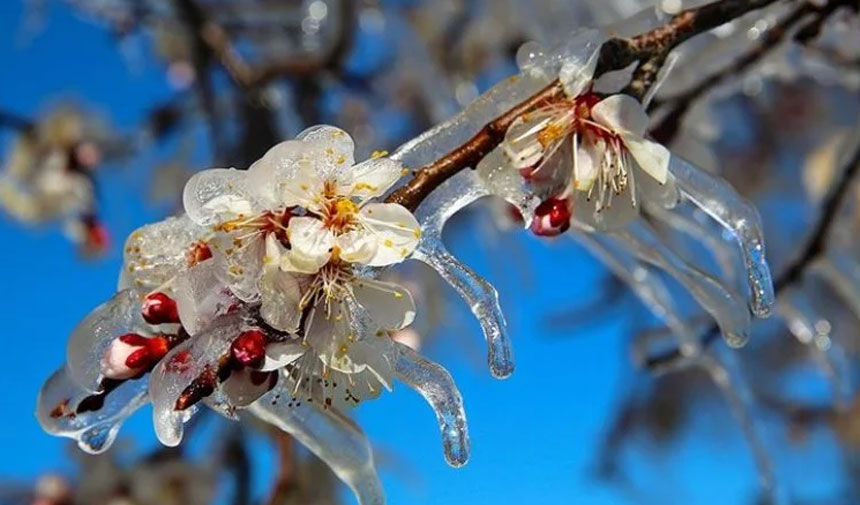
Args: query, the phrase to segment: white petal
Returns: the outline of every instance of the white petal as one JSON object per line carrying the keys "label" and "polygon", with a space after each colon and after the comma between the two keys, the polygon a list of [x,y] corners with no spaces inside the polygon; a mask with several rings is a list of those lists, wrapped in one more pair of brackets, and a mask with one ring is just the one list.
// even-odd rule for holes
{"label": "white petal", "polygon": [[277,369],[294,362],[308,352],[308,347],[296,341],[287,341],[283,342],[277,342],[269,343],[266,347],[266,352],[263,364],[260,368],[261,371],[268,371]]}
{"label": "white petal", "polygon": [[394,370],[393,361],[397,358],[394,354],[393,346],[387,334],[356,342],[350,345],[347,354],[353,363],[359,363],[363,365],[390,391],[392,390]]}
{"label": "white petal", "polygon": [[396,284],[366,279],[356,280],[352,288],[357,301],[366,309],[375,323],[383,328],[391,330],[398,330],[412,323],[415,317],[416,309],[411,293],[406,289]]}
{"label": "white petal", "polygon": [[668,149],[659,143],[643,138],[630,135],[623,135],[622,138],[625,145],[642,170],[662,185],[666,182],[668,175],[668,169],[670,158],[670,153]]}
{"label": "white petal", "polygon": [[274,384],[276,375],[264,374],[245,368],[241,368],[233,371],[227,379],[220,386],[220,391],[226,398],[231,406],[236,407],[246,407],[255,401],[271,389]]}
{"label": "white petal", "polygon": [[139,228],[130,235],[125,244],[123,270],[126,274],[129,285],[145,291],[154,289],[162,285],[177,274],[181,270],[187,267],[189,250],[193,243],[201,239],[207,234],[208,230],[196,224],[185,215],[177,217],[170,217],[162,221]]}
{"label": "white petal", "polygon": [[559,79],[564,88],[565,94],[569,97],[575,97],[585,92],[591,82],[599,57],[602,41],[594,40],[590,40],[586,45],[582,45],[575,50],[581,53],[565,59],[559,71]]}
{"label": "white petal", "polygon": [[288,255],[289,265],[297,268],[293,271],[315,273],[319,268],[327,263],[331,255],[331,251],[335,243],[335,237],[322,221],[316,218],[308,217],[295,217],[290,220],[288,227],[288,232],[291,248]]}
{"label": "white petal", "polygon": [[604,148],[602,140],[599,144],[590,143],[584,144],[578,144],[574,153],[574,189],[581,191],[589,191],[597,178],[601,152]]}
{"label": "white petal", "polygon": [[219,265],[215,260],[211,259],[202,262],[184,271],[176,277],[174,284],[174,292],[180,319],[185,330],[191,335],[196,335],[209,326],[217,317],[227,313],[237,301],[223,284],[218,275]]}
{"label": "white petal", "polygon": [[507,131],[502,146],[503,151],[509,159],[513,168],[518,169],[533,167],[544,157],[545,149],[538,139],[538,135],[552,119],[551,115],[542,116],[539,112],[534,114],[535,118],[530,121],[526,121],[521,117],[517,118]]}
{"label": "white petal", "polygon": [[640,137],[644,135],[648,127],[649,119],[641,103],[631,96],[623,94],[617,94],[606,98],[595,105],[591,110],[592,116],[597,122],[616,132],[636,135]]}
{"label": "white petal", "polygon": [[219,233],[208,242],[214,260],[219,265],[215,270],[217,278],[239,299],[249,302],[255,302],[259,300],[259,290],[258,285],[262,269],[264,252],[264,241],[260,235],[244,238],[238,238],[247,232],[238,230],[233,233]]}
{"label": "white petal", "polygon": [[246,173],[230,169],[220,169],[216,168],[200,172],[191,177],[184,187],[183,194],[183,205],[189,217],[197,224],[208,226],[239,217],[252,215],[260,209],[257,197],[253,190],[247,185],[245,179]]}
{"label": "white petal", "polygon": [[373,266],[383,266],[401,262],[415,250],[421,235],[420,227],[416,219],[409,210],[399,204],[385,203],[370,203],[361,208],[359,214],[359,220],[369,231],[375,235],[378,242],[378,246],[375,254],[366,264]]}
{"label": "white petal", "polygon": [[292,333],[297,331],[301,315],[299,304],[301,297],[300,285],[294,274],[280,270],[277,266],[267,266],[263,274],[260,284],[262,299],[260,314],[267,324],[278,330]]}
{"label": "white petal", "polygon": [[379,245],[375,235],[366,230],[363,229],[359,230],[354,230],[340,235],[336,237],[336,244],[339,250],[339,257],[346,262],[355,263],[367,263],[374,256]]}
{"label": "white petal", "polygon": [[352,167],[350,171],[352,176],[338,181],[338,194],[361,198],[369,198],[379,196],[383,194],[401,178],[403,170],[402,164],[388,158],[381,158],[369,159]]}

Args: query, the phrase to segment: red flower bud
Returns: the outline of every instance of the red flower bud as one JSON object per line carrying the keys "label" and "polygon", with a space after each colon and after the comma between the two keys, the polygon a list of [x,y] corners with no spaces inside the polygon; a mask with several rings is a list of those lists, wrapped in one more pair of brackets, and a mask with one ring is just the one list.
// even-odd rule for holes
{"label": "red flower bud", "polygon": [[569,200],[563,199],[551,198],[541,203],[536,209],[534,218],[531,225],[531,231],[537,235],[542,236],[556,236],[566,231],[570,226],[571,213]]}
{"label": "red flower bud", "polygon": [[151,324],[180,323],[176,302],[166,294],[160,292],[156,292],[148,295],[143,303],[141,312],[145,321]]}
{"label": "red flower bud", "polygon": [[263,363],[265,354],[267,339],[264,333],[258,329],[251,329],[240,334],[233,342],[231,348],[232,355],[235,360],[243,366],[256,367]]}

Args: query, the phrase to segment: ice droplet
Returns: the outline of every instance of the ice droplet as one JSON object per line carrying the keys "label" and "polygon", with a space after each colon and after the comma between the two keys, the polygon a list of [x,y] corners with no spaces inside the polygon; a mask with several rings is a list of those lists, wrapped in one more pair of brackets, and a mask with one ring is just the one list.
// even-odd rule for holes
{"label": "ice droplet", "polygon": [[81,450],[91,454],[98,454],[107,450],[115,439],[123,422],[148,401],[145,380],[132,380],[126,381],[103,398],[103,404],[94,409],[77,412],[77,408],[81,401],[90,396],[90,392],[79,387],[71,378],[66,367],[57,370],[45,383],[38,394],[36,416],[41,426],[48,433],[76,440]]}
{"label": "ice droplet", "polygon": [[423,396],[435,411],[442,435],[443,450],[447,462],[454,467],[462,467],[469,459],[469,442],[468,429],[461,395],[449,373],[440,365],[428,360],[407,346],[396,342],[398,354],[395,366],[395,373],[398,378]]}
{"label": "ice droplet", "polygon": [[385,500],[382,486],[375,469],[371,447],[364,433],[350,420],[334,409],[323,407],[317,403],[305,401],[291,403],[291,384],[285,375],[281,375],[278,386],[250,406],[248,411],[262,420],[275,426],[294,437],[310,451],[324,461],[338,477],[352,489],[361,505],[384,505]]}
{"label": "ice droplet", "polygon": [[670,170],[676,178],[683,195],[704,211],[734,235],[740,247],[751,292],[750,308],[755,315],[762,318],[770,315],[775,301],[772,277],[765,256],[765,248],[760,217],[756,208],[739,194],[724,180],[706,172],[678,157],[673,155],[670,160]]}
{"label": "ice droplet", "polygon": [[471,171],[463,171],[442,184],[420,205],[416,212],[416,216],[421,224],[423,233],[413,258],[425,263],[439,273],[442,278],[458,292],[478,319],[489,347],[488,358],[492,374],[498,378],[506,378],[512,374],[514,367],[510,340],[507,332],[506,323],[498,301],[498,295],[494,287],[460,262],[447,251],[441,239],[442,229],[448,218],[467,205],[488,194]]}
{"label": "ice droplet", "polygon": [[638,219],[625,229],[611,234],[633,251],[639,258],[664,270],[689,290],[690,293],[696,300],[716,321],[727,343],[733,347],[739,347],[745,344],[748,339],[750,324],[750,316],[743,303],[720,283],[681,258],[664,244],[647,223]]}

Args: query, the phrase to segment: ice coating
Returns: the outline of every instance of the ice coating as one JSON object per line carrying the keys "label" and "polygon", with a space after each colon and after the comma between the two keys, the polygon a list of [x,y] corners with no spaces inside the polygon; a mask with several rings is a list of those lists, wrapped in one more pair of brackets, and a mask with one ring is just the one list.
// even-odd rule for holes
{"label": "ice coating", "polygon": [[707,371],[726,399],[733,413],[741,427],[753,454],[757,468],[761,487],[767,498],[766,503],[774,505],[786,505],[790,503],[787,495],[776,475],[773,462],[770,456],[771,452],[767,449],[763,426],[747,380],[741,370],[736,356],[732,351],[721,346],[711,346],[702,361],[702,366]]}
{"label": "ice coating", "polygon": [[396,343],[397,351],[397,358],[395,366],[395,373],[398,378],[421,394],[435,411],[442,435],[443,450],[447,462],[454,467],[464,466],[469,457],[469,435],[462,398],[450,374],[441,366],[425,358],[404,344]]}
{"label": "ice coating", "polygon": [[307,401],[291,402],[291,384],[283,374],[276,387],[249,407],[248,411],[260,419],[273,425],[294,437],[310,451],[325,462],[338,477],[352,489],[361,505],[383,505],[385,501],[383,489],[375,469],[371,447],[365,435],[352,421],[333,409],[327,409],[316,403]]}
{"label": "ice coating", "polygon": [[206,226],[215,225],[225,220],[235,218],[242,215],[248,216],[261,209],[260,203],[256,194],[246,181],[246,172],[233,169],[210,169],[197,173],[191,177],[186,184],[183,191],[183,206],[189,218],[198,224]]}
{"label": "ice coating", "polygon": [[488,356],[491,372],[496,378],[504,378],[510,376],[514,368],[511,345],[506,326],[505,320],[498,302],[498,295],[494,287],[460,262],[447,251],[441,239],[444,224],[451,216],[464,207],[487,194],[474,173],[470,171],[463,171],[442,184],[420,205],[416,212],[416,216],[421,224],[423,233],[413,258],[423,262],[435,270],[464,300],[478,319],[488,345]]}
{"label": "ice coating", "polygon": [[166,446],[175,446],[180,443],[183,433],[183,423],[190,417],[188,412],[175,410],[177,401],[186,389],[197,379],[204,375],[209,376],[214,387],[220,359],[228,352],[233,339],[241,332],[242,326],[241,318],[237,316],[225,316],[205,332],[186,341],[173,349],[159,362],[150,375],[148,386],[153,405],[153,422],[159,441]]}
{"label": "ice coating", "polygon": [[818,314],[810,297],[799,288],[792,288],[780,294],[776,307],[778,314],[784,319],[787,327],[797,340],[810,348],[813,354],[822,365],[830,381],[834,397],[841,406],[849,406],[852,400],[852,380],[850,368],[844,348],[838,341],[831,336],[832,328],[830,323]]}
{"label": "ice coating", "polygon": [[772,278],[765,256],[765,248],[760,217],[755,207],[740,195],[724,180],[706,172],[676,156],[672,155],[669,168],[676,179],[681,191],[686,197],[718,222],[734,235],[740,247],[751,292],[750,310],[758,317],[769,317],[775,301]]}
{"label": "ice coating", "polygon": [[727,284],[734,285],[738,281],[738,277],[732,252],[729,248],[721,235],[713,233],[712,227],[704,226],[693,219],[679,212],[670,211],[660,207],[647,206],[647,213],[678,231],[687,235],[703,245],[710,251],[723,277],[727,280]]}
{"label": "ice coating", "polygon": [[77,408],[81,401],[91,395],[89,392],[79,387],[71,378],[65,366],[54,373],[46,382],[40,391],[37,401],[36,416],[42,428],[48,433],[76,440],[81,450],[91,454],[98,454],[107,450],[113,443],[123,422],[148,401],[145,380],[130,380],[125,382],[103,398],[104,402],[99,409],[77,412]]}
{"label": "ice coating", "polygon": [[657,317],[663,320],[679,341],[682,354],[687,357],[696,356],[700,347],[699,342],[679,312],[664,282],[650,268],[600,235],[580,233],[570,235],[573,237],[606,265],[612,273],[628,285],[638,299]]}
{"label": "ice coating", "polygon": [[157,289],[175,276],[179,271],[187,266],[189,247],[206,234],[207,230],[194,223],[184,214],[177,217],[169,217],[162,221],[140,227],[130,235],[126,241],[124,249],[123,278],[118,288],[134,287],[146,291]]}
{"label": "ice coating", "polygon": [[745,344],[748,339],[751,320],[749,313],[739,298],[714,279],[681,258],[664,244],[646,222],[638,220],[623,230],[611,234],[633,251],[641,259],[663,269],[688,289],[690,293],[696,300],[716,321],[727,343],[733,347],[739,347]]}
{"label": "ice coating", "polygon": [[224,289],[219,273],[221,265],[212,258],[180,273],[174,281],[174,291],[181,322],[186,331],[191,335],[197,334],[219,315],[226,313],[233,304],[234,300],[228,289]]}
{"label": "ice coating", "polygon": [[224,285],[228,286],[233,294],[238,298],[247,302],[257,302],[260,297],[258,286],[262,268],[262,260],[265,250],[265,243],[261,236],[241,239],[229,234],[219,234],[210,242],[214,261],[217,265],[214,271],[218,280]]}
{"label": "ice coating", "polygon": [[90,392],[98,391],[101,377],[101,358],[113,339],[125,334],[134,332],[146,327],[141,315],[141,295],[137,290],[127,289],[116,293],[111,299],[97,307],[76,326],[68,340],[66,356],[67,371],[69,378],[82,388]]}
{"label": "ice coating", "polygon": [[553,80],[565,62],[571,69],[586,64],[592,57],[601,35],[595,29],[576,32],[555,52],[541,52],[540,61],[525,62],[524,71],[501,82],[480,96],[461,112],[427,131],[399,147],[390,157],[410,168],[416,168],[433,162],[464,143],[485,125],[526,99]]}

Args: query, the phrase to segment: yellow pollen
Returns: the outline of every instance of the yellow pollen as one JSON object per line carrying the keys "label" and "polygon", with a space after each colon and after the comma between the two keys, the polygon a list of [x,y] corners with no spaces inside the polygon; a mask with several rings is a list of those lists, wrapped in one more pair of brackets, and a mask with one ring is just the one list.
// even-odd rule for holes
{"label": "yellow pollen", "polygon": [[422,233],[420,228],[416,228],[413,233],[416,238],[420,238]]}
{"label": "yellow pollen", "polygon": [[405,176],[409,174],[409,169],[405,168],[404,167],[401,171],[401,176]]}
{"label": "yellow pollen", "polygon": [[551,142],[565,136],[565,128],[561,122],[553,121],[540,132],[538,134],[538,141],[545,149]]}
{"label": "yellow pollen", "polygon": [[377,159],[388,155],[389,154],[387,150],[376,150],[372,152],[371,157],[373,159]]}
{"label": "yellow pollen", "polygon": [[361,190],[376,191],[377,187],[365,182],[359,182],[354,185],[354,190]]}
{"label": "yellow pollen", "polygon": [[384,245],[387,247],[393,247],[394,244],[393,244],[392,240],[388,239],[387,238],[384,242]]}
{"label": "yellow pollen", "polygon": [[337,157],[336,162],[337,164],[341,164],[345,163],[346,159],[343,155],[341,155]]}
{"label": "yellow pollen", "polygon": [[350,200],[346,199],[341,199],[336,202],[335,206],[335,210],[336,214],[341,215],[349,215],[353,214],[358,211],[358,206]]}
{"label": "yellow pollen", "polygon": [[403,297],[403,294],[399,292],[396,291],[393,293],[394,297],[394,298],[398,299]]}
{"label": "yellow pollen", "polygon": [[325,153],[333,156],[334,152],[333,148],[329,147],[328,146],[325,150]]}

